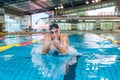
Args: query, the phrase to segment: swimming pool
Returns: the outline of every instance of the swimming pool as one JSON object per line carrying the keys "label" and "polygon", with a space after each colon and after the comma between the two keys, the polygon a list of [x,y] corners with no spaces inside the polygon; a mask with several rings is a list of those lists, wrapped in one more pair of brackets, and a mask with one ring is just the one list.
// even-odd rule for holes
{"label": "swimming pool", "polygon": [[[80,32],[82,33],[69,35],[69,44],[71,48],[72,49],[77,51],[70,52],[75,54],[63,55],[57,55],[59,56],[51,55],[41,55],[39,51],[40,51],[42,42],[38,42],[31,44],[23,46],[13,46],[13,47],[1,52],[0,57],[0,80],[120,80],[120,67],[119,69],[120,63],[120,46],[112,42],[101,37],[99,36],[103,35],[107,37],[106,34],[98,34],[98,35],[91,33],[84,33]],[[39,39],[39,34],[35,35],[36,34],[25,37],[25,38],[29,39],[27,40],[21,37],[20,39],[22,39],[19,41],[27,41],[35,39]]]}
{"label": "swimming pool", "polygon": [[39,40],[41,36],[40,34],[31,34],[21,35],[15,34],[17,35],[10,35],[0,36],[0,46],[5,46],[6,45],[20,43],[25,42],[29,42],[33,40]]}

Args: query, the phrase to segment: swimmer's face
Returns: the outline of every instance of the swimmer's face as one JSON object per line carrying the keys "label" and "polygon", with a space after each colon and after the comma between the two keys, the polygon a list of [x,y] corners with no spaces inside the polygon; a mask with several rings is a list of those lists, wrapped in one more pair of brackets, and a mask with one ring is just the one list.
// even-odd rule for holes
{"label": "swimmer's face", "polygon": [[59,33],[59,29],[53,29],[49,31],[51,32],[49,33],[54,34],[58,34]]}
{"label": "swimmer's face", "polygon": [[51,33],[52,37],[57,37],[59,35],[60,31],[59,29],[53,29],[51,30],[50,31],[50,35]]}

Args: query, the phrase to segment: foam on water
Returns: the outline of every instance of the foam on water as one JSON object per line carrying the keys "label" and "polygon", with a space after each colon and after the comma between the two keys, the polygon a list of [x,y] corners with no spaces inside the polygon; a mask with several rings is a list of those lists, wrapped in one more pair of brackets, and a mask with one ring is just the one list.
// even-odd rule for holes
{"label": "foam on water", "polygon": [[33,65],[34,63],[33,67],[38,67],[39,73],[40,74],[44,77],[52,77],[54,74],[54,77],[59,78],[60,76],[65,74],[66,72],[66,64],[72,65],[72,64],[76,62],[76,60],[75,56],[78,54],[79,54],[76,49],[70,46],[69,48],[68,55],[61,55],[63,53],[60,53],[60,55],[49,55],[51,54],[49,53],[45,55],[42,55],[42,45],[35,45],[31,52],[32,59]]}
{"label": "foam on water", "polygon": [[92,59],[86,59],[87,64],[88,63],[99,64],[109,65],[107,64],[114,64],[116,61],[117,56],[115,55],[106,55],[94,54],[93,57],[94,55],[94,59],[92,56]]}
{"label": "foam on water", "polygon": [[[77,50],[71,46],[69,46],[68,53],[68,55],[83,55],[81,53],[77,52]],[[42,54],[42,45],[37,45],[32,49],[31,53],[35,53]],[[54,50],[48,53],[49,54],[54,54],[52,53]],[[61,53],[59,53],[59,55],[64,55]]]}

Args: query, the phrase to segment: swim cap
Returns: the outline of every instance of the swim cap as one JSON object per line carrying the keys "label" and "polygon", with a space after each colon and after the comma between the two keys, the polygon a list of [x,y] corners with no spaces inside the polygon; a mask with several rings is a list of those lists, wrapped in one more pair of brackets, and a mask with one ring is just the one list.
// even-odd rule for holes
{"label": "swim cap", "polygon": [[56,24],[52,24],[51,26],[50,24],[49,30],[55,29],[59,29],[59,26]]}

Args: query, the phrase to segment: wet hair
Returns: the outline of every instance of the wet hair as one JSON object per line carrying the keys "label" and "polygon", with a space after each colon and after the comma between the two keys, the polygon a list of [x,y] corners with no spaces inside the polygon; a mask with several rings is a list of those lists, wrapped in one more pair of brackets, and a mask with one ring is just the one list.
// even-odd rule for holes
{"label": "wet hair", "polygon": [[49,30],[55,29],[59,29],[59,26],[56,24],[51,24],[49,28]]}

